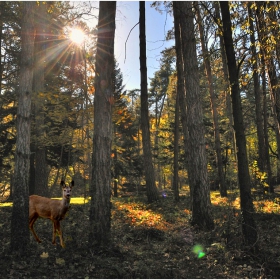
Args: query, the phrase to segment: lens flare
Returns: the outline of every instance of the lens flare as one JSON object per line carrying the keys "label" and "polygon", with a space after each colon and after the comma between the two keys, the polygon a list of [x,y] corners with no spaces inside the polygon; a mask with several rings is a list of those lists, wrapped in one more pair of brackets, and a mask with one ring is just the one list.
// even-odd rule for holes
{"label": "lens flare", "polygon": [[193,252],[199,259],[205,256],[206,255],[204,251],[203,253],[204,249],[201,245],[195,245],[192,250]]}

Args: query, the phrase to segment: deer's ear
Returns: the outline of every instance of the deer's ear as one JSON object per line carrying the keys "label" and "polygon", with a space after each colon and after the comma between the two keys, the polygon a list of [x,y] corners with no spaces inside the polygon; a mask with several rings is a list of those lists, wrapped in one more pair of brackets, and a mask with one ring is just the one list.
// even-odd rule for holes
{"label": "deer's ear", "polygon": [[71,185],[73,188],[74,184],[74,180],[72,180]]}
{"label": "deer's ear", "polygon": [[63,180],[62,179],[60,185],[63,187],[65,184]]}

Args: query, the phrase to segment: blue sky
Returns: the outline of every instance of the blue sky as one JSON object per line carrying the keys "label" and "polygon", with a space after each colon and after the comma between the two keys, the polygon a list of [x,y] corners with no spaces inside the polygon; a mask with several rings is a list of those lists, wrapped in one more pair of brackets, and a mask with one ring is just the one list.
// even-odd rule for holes
{"label": "blue sky", "polygon": [[[123,75],[123,84],[127,86],[125,87],[128,91],[136,88],[140,89],[140,77],[139,46],[139,24],[132,31],[126,45],[126,60],[124,63],[125,55],[125,42],[130,31],[139,20],[139,1],[118,1],[117,4],[116,25],[115,42],[115,56],[118,62]],[[173,18],[166,14],[165,12],[161,14],[153,8],[149,7],[152,2],[146,0],[146,29],[147,51],[147,64],[148,78],[152,78],[154,73],[159,69],[159,60],[161,56],[160,52],[166,48],[174,45],[174,41],[164,41],[167,31],[173,27]]]}

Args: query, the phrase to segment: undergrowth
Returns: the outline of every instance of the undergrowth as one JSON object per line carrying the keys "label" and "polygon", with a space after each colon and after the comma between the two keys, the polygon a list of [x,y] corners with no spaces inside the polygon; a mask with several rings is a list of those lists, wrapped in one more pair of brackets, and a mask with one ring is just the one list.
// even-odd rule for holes
{"label": "undergrowth", "polygon": [[254,197],[254,203],[256,211],[255,217],[258,228],[258,244],[260,251],[254,254],[247,248],[242,245],[241,220],[238,194],[230,193],[229,198],[221,198],[217,192],[212,192],[211,197],[215,227],[213,231],[204,232],[190,225],[191,212],[189,208],[190,203],[188,195],[182,196],[179,203],[175,203],[171,195],[161,199],[158,203],[146,204],[145,199],[137,197],[125,198],[112,198],[112,222],[111,226],[112,244],[105,249],[97,250],[88,246],[89,205],[88,200],[79,205],[77,198],[72,200],[72,206],[69,214],[62,223],[66,245],[65,249],[51,245],[51,239],[52,229],[50,221],[41,219],[35,224],[36,231],[43,242],[38,245],[30,234],[30,248],[28,254],[25,258],[17,258],[15,254],[9,252],[10,234],[11,205],[0,204],[0,237],[2,245],[0,249],[0,278],[160,278],[273,278],[278,278],[280,274],[280,254],[278,250],[280,243],[279,233],[280,229],[280,201],[277,195],[266,197]]}

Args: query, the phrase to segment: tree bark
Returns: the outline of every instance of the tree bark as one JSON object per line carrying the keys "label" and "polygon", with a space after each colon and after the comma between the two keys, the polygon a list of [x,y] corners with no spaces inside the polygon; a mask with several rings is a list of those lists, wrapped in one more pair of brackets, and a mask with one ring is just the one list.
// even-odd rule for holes
{"label": "tree bark", "polygon": [[29,230],[28,226],[29,210],[29,168],[30,146],[30,134],[31,112],[31,99],[32,91],[33,69],[34,41],[34,9],[37,2],[25,1],[23,5],[22,21],[21,40],[22,45],[19,81],[19,97],[17,115],[17,133],[16,148],[15,163],[14,186],[13,206],[11,224],[11,250],[23,253],[25,252],[29,243]]}
{"label": "tree bark", "polygon": [[146,43],[145,20],[145,1],[139,1],[139,28],[140,36],[139,34],[140,44],[140,61],[141,83],[141,123],[142,137],[144,160],[144,167],[145,173],[147,194],[147,198],[149,203],[156,201],[159,197],[157,188],[155,184],[155,176],[154,169],[152,161],[152,157],[150,139],[149,113],[148,108],[148,100],[147,77],[146,54]]}
{"label": "tree bark", "polygon": [[175,37],[176,57],[177,82],[177,92],[181,119],[182,127],[184,138],[184,143],[185,157],[186,167],[189,173],[188,161],[189,163],[188,154],[189,149],[188,146],[188,132],[187,123],[186,96],[186,92],[184,76],[184,69],[182,49],[181,32],[181,28],[179,8],[177,6],[178,1],[173,1],[174,26]]}
{"label": "tree bark", "polygon": [[173,176],[173,182],[174,198],[177,203],[179,200],[179,184],[178,179],[179,165],[178,161],[179,153],[179,95],[176,91],[175,115],[174,135],[174,151]]}
{"label": "tree bark", "polygon": [[189,179],[191,192],[192,206],[192,224],[197,225],[201,228],[208,230],[213,229],[214,223],[211,211],[210,191],[208,179],[207,168],[204,125],[203,120],[202,107],[200,98],[199,77],[197,58],[196,49],[196,45],[193,18],[194,20],[194,15],[192,11],[192,2],[184,1],[179,1],[175,3],[180,15],[182,49],[184,68],[184,76],[186,88],[187,116],[187,121],[189,137],[189,163]]}
{"label": "tree bark", "polygon": [[250,35],[251,49],[253,60],[252,64],[253,68],[254,96],[255,94],[255,107],[257,128],[258,144],[258,151],[259,157],[258,166],[262,172],[265,170],[265,146],[264,139],[263,120],[262,97],[261,93],[260,88],[258,73],[258,65],[257,61],[258,61],[256,48],[256,44],[254,28],[253,21],[253,13],[250,7],[251,3],[248,2],[247,6],[248,10],[248,18],[250,31]]}
{"label": "tree bark", "polygon": [[[2,38],[3,36],[2,37],[3,31],[3,17],[4,15],[6,2],[2,1],[0,3],[0,56],[2,59]],[[2,75],[3,77],[2,72],[3,74],[2,60],[0,60],[0,92],[2,92]]]}
{"label": "tree bark", "polygon": [[221,146],[219,128],[218,112],[217,107],[217,102],[216,97],[214,91],[212,73],[210,61],[210,55],[205,42],[204,33],[204,29],[198,5],[196,6],[197,14],[199,31],[200,35],[203,58],[204,65],[207,78],[210,95],[210,101],[212,110],[213,124],[214,135],[214,139],[216,154],[216,159],[218,170],[218,178],[220,193],[221,197],[227,197],[227,191],[223,169],[223,164],[221,150]]}
{"label": "tree bark", "polygon": [[[224,80],[224,84],[226,103],[226,115],[228,116],[229,122],[228,128],[230,132],[227,137],[227,142],[231,142],[234,152],[235,161],[237,162],[236,153],[236,141],[233,126],[232,106],[231,104],[230,89],[228,72],[227,65],[227,61],[223,37],[221,32],[218,33],[220,46],[223,69]],[[218,22],[221,22],[220,14],[220,10],[219,3],[215,0],[214,4],[216,16]],[[225,168],[225,178],[226,176],[226,166]]]}
{"label": "tree bark", "polygon": [[248,164],[246,145],[245,130],[243,120],[241,100],[238,78],[238,71],[235,56],[232,35],[232,29],[228,1],[220,2],[220,5],[222,14],[223,30],[225,47],[227,58],[229,76],[231,89],[232,107],[237,148],[238,170],[238,174],[240,193],[242,220],[242,229],[246,245],[254,246],[257,240],[257,231],[255,221],[253,216],[254,210],[251,194],[251,185]]}
{"label": "tree bark", "polygon": [[47,4],[39,1],[39,5],[35,8],[40,16],[35,18],[35,26],[36,30],[35,43],[35,52],[33,88],[36,97],[35,98],[34,106],[35,112],[35,178],[35,193],[42,196],[48,196],[47,177],[46,150],[44,144],[44,138],[45,134],[44,125],[45,121],[44,120],[45,117],[43,108],[44,106],[44,96],[41,94],[44,92],[46,53],[45,49],[46,43],[46,26],[47,8]]}
{"label": "tree bark", "polygon": [[[276,115],[277,119],[277,123],[278,133],[280,136],[280,92],[279,81],[277,73],[273,59],[273,52],[270,47],[267,47],[267,38],[271,36],[267,31],[268,27],[266,26],[265,21],[264,15],[262,9],[266,4],[262,1],[256,1],[257,8],[256,11],[257,19],[258,33],[260,40],[260,46],[262,55],[263,55],[269,79],[269,84],[273,106],[273,110]],[[278,155],[280,152],[278,149]]]}
{"label": "tree bark", "polygon": [[91,225],[91,233],[89,237],[89,243],[98,246],[105,246],[110,244],[111,212],[111,204],[110,200],[111,194],[111,155],[112,133],[112,110],[113,96],[114,64],[114,47],[115,25],[116,1],[101,1],[99,8],[98,35],[97,43],[96,62],[95,90],[94,111],[94,129],[93,152],[92,186],[91,195],[91,213],[90,217]]}

